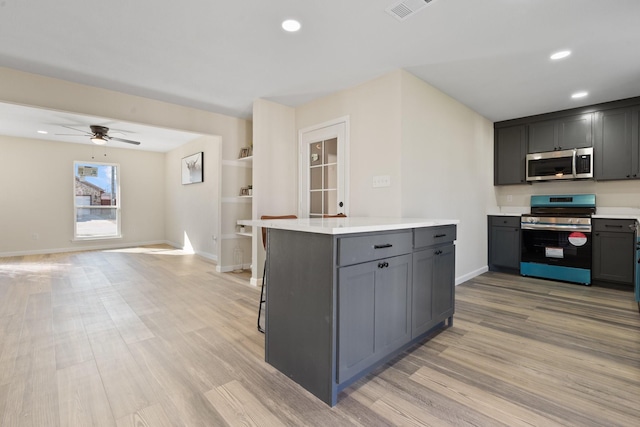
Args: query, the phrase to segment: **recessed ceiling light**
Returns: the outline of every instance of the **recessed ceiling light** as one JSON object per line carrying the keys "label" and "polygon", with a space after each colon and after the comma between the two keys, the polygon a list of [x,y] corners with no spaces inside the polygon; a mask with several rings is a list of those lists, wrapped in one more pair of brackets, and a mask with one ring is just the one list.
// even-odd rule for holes
{"label": "recessed ceiling light", "polygon": [[575,99],[580,98],[586,97],[588,94],[588,92],[584,91],[580,91],[582,92],[577,92],[571,95],[571,97]]}
{"label": "recessed ceiling light", "polygon": [[568,50],[564,50],[555,53],[550,56],[550,59],[555,60],[561,59],[566,57],[570,55],[571,53],[572,52]]}
{"label": "recessed ceiling light", "polygon": [[300,22],[296,20],[292,19],[288,19],[282,22],[282,27],[285,31],[290,32],[295,32],[300,30],[301,26]]}
{"label": "recessed ceiling light", "polygon": [[37,133],[42,134],[48,134],[48,132],[43,130],[38,130]]}

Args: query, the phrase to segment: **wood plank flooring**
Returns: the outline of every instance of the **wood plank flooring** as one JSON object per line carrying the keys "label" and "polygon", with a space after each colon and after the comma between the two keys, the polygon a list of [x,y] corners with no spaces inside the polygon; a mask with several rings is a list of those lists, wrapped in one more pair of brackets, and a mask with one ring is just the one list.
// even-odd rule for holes
{"label": "wood plank flooring", "polygon": [[327,406],[264,362],[264,336],[255,329],[259,291],[233,275],[216,273],[213,263],[165,246],[132,249],[0,258],[0,426],[139,426],[557,426],[640,426],[640,317],[631,291],[581,286],[489,272],[457,287],[454,325],[343,391],[335,408]]}

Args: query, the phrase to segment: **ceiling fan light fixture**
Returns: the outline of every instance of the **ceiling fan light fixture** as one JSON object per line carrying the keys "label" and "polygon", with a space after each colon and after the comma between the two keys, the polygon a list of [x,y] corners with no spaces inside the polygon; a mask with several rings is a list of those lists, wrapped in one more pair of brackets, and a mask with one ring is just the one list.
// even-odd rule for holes
{"label": "ceiling fan light fixture", "polygon": [[98,135],[96,136],[91,137],[91,141],[96,144],[99,145],[105,145],[107,142],[107,140],[102,137],[103,136]]}

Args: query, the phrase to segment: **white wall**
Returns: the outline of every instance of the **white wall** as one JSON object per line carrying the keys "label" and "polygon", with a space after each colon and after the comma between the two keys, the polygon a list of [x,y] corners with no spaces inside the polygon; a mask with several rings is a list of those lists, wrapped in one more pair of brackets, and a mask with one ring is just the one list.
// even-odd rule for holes
{"label": "white wall", "polygon": [[633,180],[625,181],[613,181],[597,182],[590,180],[583,180],[579,181],[557,181],[494,187],[501,212],[512,213],[530,212],[530,195],[565,194],[596,194],[597,213],[625,213],[640,215],[640,181]]}
{"label": "white wall", "polygon": [[[30,253],[45,253],[99,247],[117,247],[149,243],[159,243],[164,241],[164,154],[106,147],[0,136],[0,192],[2,199],[0,213],[0,256],[16,255]],[[93,161],[119,164],[121,176],[121,218],[123,238],[85,242],[72,242],[74,221],[74,161]]]}
{"label": "white wall", "polygon": [[[165,178],[164,183],[166,194],[164,209],[166,217],[164,230],[166,239],[174,246],[193,250],[193,252],[214,260],[218,260],[218,250],[217,239],[220,235],[219,226],[220,222],[218,205],[220,197],[220,169],[221,137],[203,136],[167,153],[164,157]],[[181,158],[203,151],[203,182],[185,185],[181,184]]]}
{"label": "white wall", "polygon": [[[254,149],[253,178],[254,194],[253,198],[252,217],[257,218],[263,215],[280,215],[297,214],[298,169],[297,160],[297,138],[295,122],[295,109],[262,99],[254,101],[253,112],[253,143]],[[252,261],[253,259],[252,276],[254,285],[261,276],[264,262],[264,253],[261,235],[258,230],[253,230]]]}
{"label": "white wall", "polygon": [[405,71],[401,73],[402,87],[402,215],[408,217],[447,218],[460,220],[456,245],[456,276],[458,281],[463,281],[484,271],[487,265],[487,230],[486,213],[496,207],[493,185],[493,123],[457,101]]}
{"label": "white wall", "polygon": [[[296,129],[301,129],[344,116],[349,116],[350,130],[350,157],[349,174],[350,190],[349,211],[351,216],[370,216],[393,217],[401,216],[401,145],[400,96],[401,72],[398,70],[374,80],[320,99],[307,104],[296,109]],[[391,179],[391,187],[372,188],[372,177],[378,175],[388,175]]]}
{"label": "white wall", "polygon": [[[0,102],[7,102],[35,107],[90,115],[160,127],[176,129],[220,137],[222,155],[222,159],[236,159],[238,154],[238,147],[249,145],[252,133],[251,122],[241,119],[182,106],[51,78],[0,67]],[[171,237],[176,239],[174,229],[185,228],[174,211],[172,214],[177,223],[167,224],[172,233]],[[215,251],[204,241],[198,244],[206,254],[214,255],[219,251]],[[34,251],[42,247],[42,243],[32,244],[18,246]],[[160,209],[154,209],[154,217],[164,216],[164,202]],[[164,171],[164,155],[160,154],[162,163],[155,172]],[[163,224],[162,231],[152,239],[165,239]],[[13,158],[4,151],[2,151],[3,160]],[[146,223],[139,223],[139,227],[145,228],[151,225]],[[180,205],[183,210],[193,209],[189,206]],[[160,186],[160,191],[164,197],[164,186]],[[164,174],[158,180],[164,184]],[[222,216],[219,212],[215,217],[219,220]],[[127,149],[128,154],[136,151]],[[224,262],[224,254],[219,261]],[[4,236],[0,235],[0,240],[4,240]],[[236,222],[234,217],[231,222]]]}
{"label": "white wall", "polygon": [[[296,109],[296,128],[300,129],[343,116],[350,117],[350,212],[352,216],[395,216],[457,219],[461,221],[458,230],[456,274],[458,283],[486,270],[487,262],[487,237],[486,212],[497,209],[493,184],[493,124],[465,106],[405,71],[397,70],[382,77],[312,102]],[[392,185],[386,188],[372,188],[372,177],[378,175],[390,175]]]}

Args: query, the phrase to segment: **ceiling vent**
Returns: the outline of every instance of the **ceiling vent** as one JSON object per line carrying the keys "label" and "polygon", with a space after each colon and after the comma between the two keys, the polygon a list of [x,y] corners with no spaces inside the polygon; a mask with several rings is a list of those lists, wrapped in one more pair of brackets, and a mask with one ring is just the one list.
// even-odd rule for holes
{"label": "ceiling vent", "polygon": [[433,0],[405,0],[398,3],[396,3],[386,9],[385,10],[391,15],[400,21],[404,21],[417,12],[425,7],[429,3]]}

